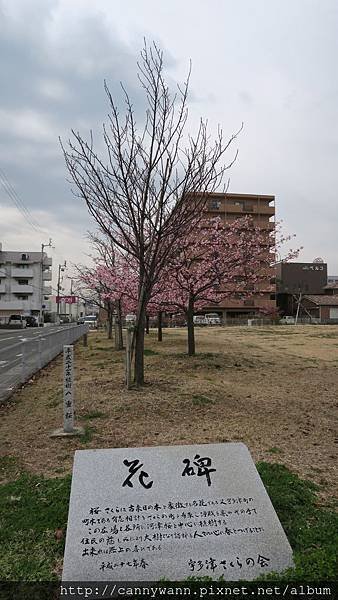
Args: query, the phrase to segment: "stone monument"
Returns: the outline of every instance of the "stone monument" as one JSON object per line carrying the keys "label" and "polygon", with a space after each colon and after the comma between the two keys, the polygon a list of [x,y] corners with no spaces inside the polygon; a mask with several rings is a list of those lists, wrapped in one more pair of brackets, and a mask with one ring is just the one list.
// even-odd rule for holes
{"label": "stone monument", "polygon": [[250,580],[274,571],[280,572],[293,565],[292,550],[246,446],[241,443],[224,443],[178,446],[91,450],[80,450],[75,453],[66,542],[63,576],[63,581],[157,581],[162,578],[172,581],[183,580],[190,576],[208,576],[215,580],[222,576],[226,580]]}

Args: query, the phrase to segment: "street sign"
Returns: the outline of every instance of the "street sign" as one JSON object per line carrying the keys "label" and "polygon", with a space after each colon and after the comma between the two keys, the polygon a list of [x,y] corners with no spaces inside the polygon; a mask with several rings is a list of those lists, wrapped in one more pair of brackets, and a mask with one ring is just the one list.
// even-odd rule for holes
{"label": "street sign", "polygon": [[63,302],[66,304],[73,304],[77,303],[78,299],[78,297],[76,296],[56,296],[56,303],[60,303]]}

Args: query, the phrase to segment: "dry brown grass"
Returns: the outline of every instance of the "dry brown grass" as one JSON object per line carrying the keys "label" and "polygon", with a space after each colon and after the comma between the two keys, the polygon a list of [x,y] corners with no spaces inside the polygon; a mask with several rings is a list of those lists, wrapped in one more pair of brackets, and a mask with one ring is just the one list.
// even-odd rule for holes
{"label": "dry brown grass", "polygon": [[74,450],[84,448],[122,447],[236,441],[243,441],[249,448],[255,460],[281,462],[300,475],[321,485],[324,498],[332,497],[337,484],[335,469],[334,420],[337,414],[338,354],[338,326],[283,326],[277,327],[251,328],[240,327],[197,329],[197,356],[192,358],[185,356],[186,330],[165,330],[163,343],[158,344],[154,330],[147,338],[147,348],[157,353],[146,356],[147,385],[141,390],[126,390],[124,386],[124,354],[113,350],[113,344],[101,333],[90,333],[88,349],[77,343],[75,352],[77,422],[88,427],[85,440],[48,437],[52,430],[62,425],[62,362],[60,357],[11,398],[11,402],[0,408],[2,454],[16,457],[21,465],[29,471],[57,476],[71,471]]}

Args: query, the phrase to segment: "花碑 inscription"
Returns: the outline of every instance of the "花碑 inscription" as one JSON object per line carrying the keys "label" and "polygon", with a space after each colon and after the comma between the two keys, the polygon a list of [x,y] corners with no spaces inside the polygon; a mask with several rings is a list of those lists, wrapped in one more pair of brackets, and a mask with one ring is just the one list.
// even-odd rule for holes
{"label": "\u82b1\u7891 inscription", "polygon": [[225,580],[253,579],[270,571],[281,571],[293,565],[291,548],[246,446],[239,443],[157,447],[77,451],[75,455],[64,564],[63,580],[83,581],[116,580],[155,580],[162,578],[181,580],[191,575],[218,578],[222,575]]}

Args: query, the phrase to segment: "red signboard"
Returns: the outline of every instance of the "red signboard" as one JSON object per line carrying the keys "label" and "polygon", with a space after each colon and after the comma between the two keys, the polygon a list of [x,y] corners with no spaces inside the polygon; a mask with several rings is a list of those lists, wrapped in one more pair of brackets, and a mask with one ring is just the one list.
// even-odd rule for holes
{"label": "red signboard", "polygon": [[67,304],[73,304],[77,302],[78,298],[75,296],[56,296],[56,303],[60,303],[63,302]]}

